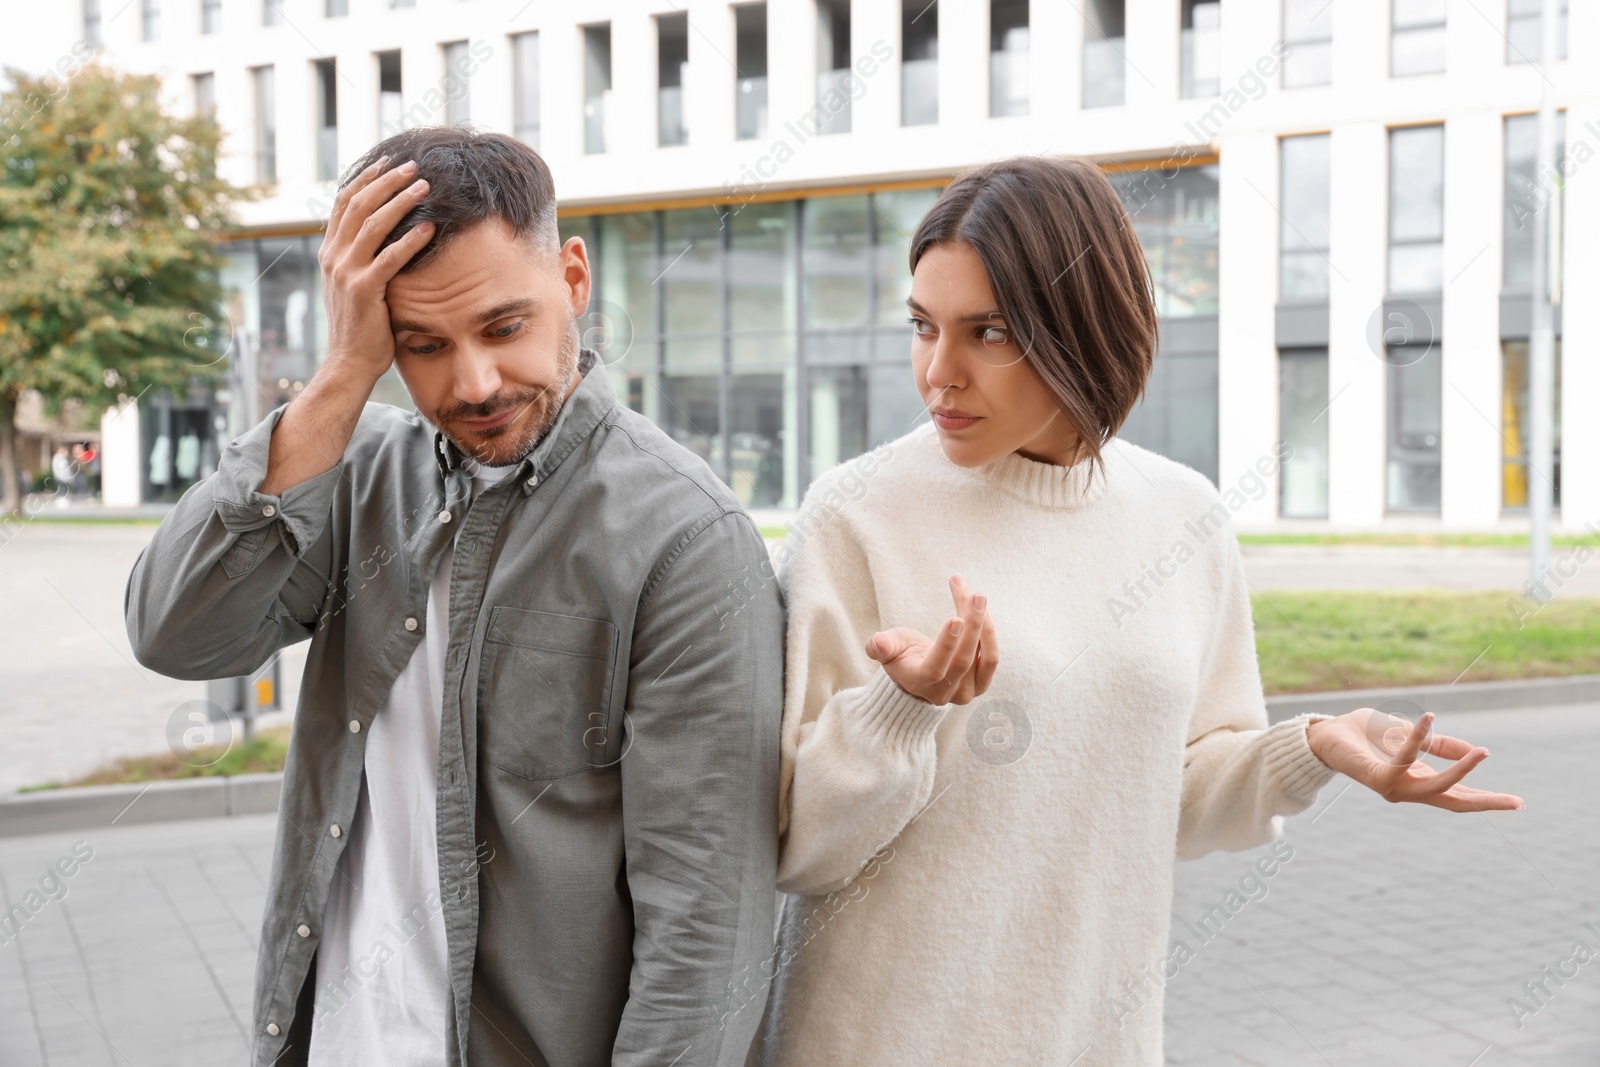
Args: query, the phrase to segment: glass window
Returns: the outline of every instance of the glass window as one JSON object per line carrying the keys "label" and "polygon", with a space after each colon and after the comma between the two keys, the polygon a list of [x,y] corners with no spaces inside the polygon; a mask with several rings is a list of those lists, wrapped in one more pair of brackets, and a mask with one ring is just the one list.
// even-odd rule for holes
{"label": "glass window", "polygon": [[598,248],[594,253],[602,298],[608,313],[615,315],[620,312],[636,339],[653,337],[657,333],[656,276],[664,264],[657,265],[654,212],[636,212],[598,217]]}
{"label": "glass window", "polygon": [[1088,108],[1120,106],[1125,103],[1126,59],[1124,53],[1126,0],[1088,0],[1085,9],[1085,27],[1083,69],[1083,107]]}
{"label": "glass window", "polygon": [[685,69],[688,63],[688,17],[686,13],[656,16],[658,40],[658,144],[662,146],[686,145],[688,137],[685,119],[684,101]]}
{"label": "glass window", "polygon": [[160,0],[141,0],[141,40],[148,42],[159,40],[160,30]]}
{"label": "glass window", "polygon": [[720,376],[714,371],[708,374],[668,374],[663,378],[662,395],[663,402],[660,425],[669,436],[706,462],[713,470],[726,479],[726,467],[720,443],[721,425]]}
{"label": "glass window", "polygon": [[338,178],[337,146],[337,84],[335,60],[318,60],[314,64],[317,94],[316,158],[318,179],[326,182]]}
{"label": "glass window", "polygon": [[1287,349],[1280,352],[1279,367],[1280,401],[1280,439],[1292,449],[1280,468],[1279,514],[1286,518],[1327,518],[1328,511],[1328,421],[1325,417],[1329,404],[1328,352],[1326,348],[1313,349]]}
{"label": "glass window", "polygon": [[990,115],[996,117],[1028,114],[1030,93],[1029,78],[1029,19],[1028,0],[990,0]]}
{"label": "glass window", "polygon": [[97,48],[102,46],[102,24],[100,0],[83,0],[83,19],[84,41],[88,47]]}
{"label": "glass window", "polygon": [[1216,96],[1220,89],[1220,24],[1221,0],[1182,0],[1180,51],[1180,97],[1187,98]]}
{"label": "glass window", "polygon": [[910,242],[920,222],[937,199],[939,189],[922,189],[882,191],[872,194],[877,238],[875,246],[877,305],[876,323],[881,326],[893,326],[904,331],[909,352],[909,329],[905,321],[909,313],[905,301],[910,295],[912,279],[909,263]]}
{"label": "glass window", "polygon": [[[1558,216],[1564,204],[1564,182],[1551,175],[1540,181],[1537,176],[1538,115],[1507,116],[1504,122],[1504,150],[1505,156],[1503,246],[1503,289],[1529,291],[1532,285],[1534,226],[1551,224],[1551,216],[1543,210],[1556,198]],[[1556,160],[1562,160],[1565,155],[1565,111],[1557,114],[1557,137]],[[1547,244],[1547,256],[1552,249]]]}
{"label": "glass window", "polygon": [[785,432],[789,392],[793,387],[793,374],[780,373],[736,373],[730,380],[729,485],[745,508],[780,507],[786,505],[785,442],[790,435]]}
{"label": "glass window", "polygon": [[197,117],[215,117],[215,82],[213,73],[199,73],[191,76],[194,105],[194,112]]}
{"label": "glass window", "polygon": [[386,137],[401,131],[404,127],[401,62],[401,53],[397,51],[376,53],[379,76],[379,113],[380,135]]}
{"label": "glass window", "polygon": [[252,69],[254,88],[254,117],[256,181],[262,184],[271,184],[277,182],[276,157],[276,115],[274,69],[271,65]]}
{"label": "glass window", "polygon": [[[1506,61],[1509,65],[1539,62],[1542,50],[1542,0],[1507,0]],[[1557,58],[1564,61],[1567,57],[1568,15],[1568,0],[1560,0],[1557,21]]]}
{"label": "glass window", "polygon": [[316,261],[317,239],[297,238],[263,239],[257,242],[259,262],[265,265],[259,278],[257,375],[263,413],[293,398],[318,367],[326,328],[321,323],[320,271]]}
{"label": "glass window", "polygon": [[1391,75],[1395,77],[1444,72],[1446,65],[1446,0],[1392,0]]}
{"label": "glass window", "polygon": [[[1531,446],[1529,361],[1529,343],[1525,340],[1503,341],[1502,360],[1503,376],[1502,425],[1502,508],[1507,509],[1526,509],[1529,502],[1529,478],[1542,476],[1529,470],[1528,450]],[[1556,338],[1553,357],[1554,381],[1553,438],[1554,470],[1543,472],[1553,483],[1553,504],[1560,505],[1561,407],[1560,398],[1562,342]]]}
{"label": "glass window", "polygon": [[796,281],[794,202],[749,203],[730,218],[729,293],[730,327],[733,331],[792,331],[795,323]]}
{"label": "glass window", "polygon": [[1407,353],[1402,345],[1388,348],[1388,434],[1386,500],[1389,511],[1438,511],[1441,499],[1442,358],[1440,348],[1431,344],[1420,358]]}
{"label": "glass window", "polygon": [[281,0],[262,0],[262,26],[278,26],[282,21],[283,14],[280,6]]}
{"label": "glass window", "polygon": [[1432,125],[1390,130],[1389,274],[1388,289],[1389,293],[1429,293],[1443,290],[1443,180],[1444,126]]}
{"label": "glass window", "polygon": [[902,38],[901,89],[902,125],[908,126],[938,123],[938,65],[937,0],[902,0],[901,23]]}
{"label": "glass window", "polygon": [[204,35],[216,34],[220,29],[221,0],[201,0],[200,9],[200,32]]}
{"label": "glass window", "polygon": [[1120,172],[1109,176],[1123,201],[1150,266],[1158,315],[1175,317],[1206,316],[1218,314],[1218,242],[1219,224],[1218,171],[1216,164],[1180,168],[1172,178],[1155,169]]}
{"label": "glass window", "polygon": [[708,207],[664,211],[663,218],[662,264],[658,281],[663,307],[669,369],[684,366],[705,366],[715,369],[721,365],[721,332],[723,328],[722,292],[723,288],[722,218],[717,208]]}
{"label": "glass window", "polygon": [[390,5],[392,9],[410,8],[415,6],[415,0],[390,0]]}
{"label": "glass window", "polygon": [[1284,137],[1280,142],[1281,169],[1280,300],[1326,300],[1329,292],[1330,192],[1330,134]]}
{"label": "glass window", "polygon": [[907,433],[926,413],[915,384],[909,360],[902,364],[880,364],[814,367],[807,370],[808,402],[809,475],[812,480],[845,461]]}
{"label": "glass window", "polygon": [[348,15],[348,0],[325,0],[325,17],[344,17]]}
{"label": "glass window", "polygon": [[1332,32],[1331,3],[1327,0],[1283,0],[1284,42],[1292,48],[1282,64],[1282,84],[1286,88],[1331,84]]}
{"label": "glass window", "polygon": [[851,129],[851,99],[849,82],[851,55],[851,37],[850,0],[817,0],[817,109],[820,133],[846,133]]}
{"label": "glass window", "polygon": [[741,140],[760,139],[767,135],[768,121],[767,6],[762,3],[735,5],[736,55],[735,85],[736,99],[736,138]]}
{"label": "glass window", "polygon": [[451,125],[467,125],[470,121],[470,74],[472,67],[468,51],[468,41],[456,41],[442,46],[444,70],[441,82],[445,95],[445,123]]}
{"label": "glass window", "polygon": [[865,195],[853,194],[806,199],[803,213],[805,326],[810,327],[850,327],[867,325],[870,313],[871,250],[869,245],[871,204]]}
{"label": "glass window", "polygon": [[607,145],[608,105],[612,82],[610,24],[584,26],[584,106],[585,152],[591,154],[604,153]]}
{"label": "glass window", "polygon": [[1218,479],[1218,357],[1215,351],[1160,352],[1156,355],[1144,395],[1116,436],[1182,463],[1207,476],[1215,484]]}
{"label": "glass window", "polygon": [[540,145],[540,86],[539,35],[536,31],[514,35],[512,39],[513,52],[514,134],[537,151]]}

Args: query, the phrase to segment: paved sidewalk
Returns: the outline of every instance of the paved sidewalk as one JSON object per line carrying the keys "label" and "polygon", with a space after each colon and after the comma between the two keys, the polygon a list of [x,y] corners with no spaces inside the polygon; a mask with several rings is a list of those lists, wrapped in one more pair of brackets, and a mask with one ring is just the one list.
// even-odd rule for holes
{"label": "paved sidewalk", "polygon": [[[1600,705],[1441,716],[1441,729],[1487,745],[1495,755],[1476,775],[1480,784],[1522,792],[1529,805],[1521,814],[1462,816],[1411,806],[1391,806],[1336,777],[1311,811],[1288,821],[1285,839],[1295,851],[1209,943],[1189,942],[1196,955],[1167,986],[1167,1062],[1178,1067],[1593,1067],[1600,1062],[1600,956],[1583,967],[1517,1028],[1506,1003],[1544,966],[1556,967],[1581,939],[1600,952],[1600,937],[1583,927],[1600,920],[1600,848],[1594,830],[1600,783],[1589,764],[1600,745]],[[22,900],[80,840],[94,855],[65,881],[66,896],[42,905],[14,941],[0,945],[0,1064],[11,1067],[95,1065],[209,1067],[245,1063],[252,974],[274,819],[254,817],[106,829],[0,840],[0,894],[8,906]],[[1265,850],[1180,864],[1174,915],[1176,931],[1222,902]],[[1099,1067],[1091,1054],[1074,1067]]]}

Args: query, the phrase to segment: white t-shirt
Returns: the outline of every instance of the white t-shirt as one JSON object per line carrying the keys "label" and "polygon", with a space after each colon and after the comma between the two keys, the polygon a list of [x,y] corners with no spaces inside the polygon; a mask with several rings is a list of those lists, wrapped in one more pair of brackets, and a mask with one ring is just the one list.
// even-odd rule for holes
{"label": "white t-shirt", "polygon": [[[445,1061],[446,1014],[450,1003],[448,964],[437,856],[435,810],[444,663],[447,646],[453,542],[443,554],[429,589],[425,635],[396,680],[384,704],[368,728],[362,792],[327,902],[318,954],[314,1021],[309,1053],[309,1067],[433,1067]],[[472,497],[513,473],[515,466],[484,468],[469,459],[463,465],[473,476]]]}

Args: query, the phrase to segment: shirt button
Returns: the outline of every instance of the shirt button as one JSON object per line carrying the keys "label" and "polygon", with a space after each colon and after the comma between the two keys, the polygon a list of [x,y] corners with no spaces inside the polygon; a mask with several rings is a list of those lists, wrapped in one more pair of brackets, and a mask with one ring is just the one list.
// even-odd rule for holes
{"label": "shirt button", "polygon": [[417,618],[409,617],[404,621],[404,628],[408,631],[417,631],[419,624]]}
{"label": "shirt button", "polygon": [[265,1028],[268,1035],[273,1036],[277,1036],[281,1033],[279,1026],[275,1023],[269,1022]]}
{"label": "shirt button", "polygon": [[536,474],[529,479],[527,484],[531,487],[536,487],[538,483],[539,479]]}
{"label": "shirt button", "polygon": [[361,728],[361,724],[359,720],[354,720],[354,719],[349,722],[349,731],[354,734],[360,732]]}
{"label": "shirt button", "polygon": [[447,509],[441,511],[438,517],[440,523],[445,524],[449,523],[452,518],[451,512]]}
{"label": "shirt button", "polygon": [[330,835],[335,838],[340,838],[342,831],[338,824],[333,824],[330,828]]}
{"label": "shirt button", "polygon": [[269,504],[262,507],[262,515],[269,518],[276,514],[275,506]]}
{"label": "shirt button", "polygon": [[309,937],[311,932],[309,926],[302,924],[297,929],[297,934],[303,938]]}

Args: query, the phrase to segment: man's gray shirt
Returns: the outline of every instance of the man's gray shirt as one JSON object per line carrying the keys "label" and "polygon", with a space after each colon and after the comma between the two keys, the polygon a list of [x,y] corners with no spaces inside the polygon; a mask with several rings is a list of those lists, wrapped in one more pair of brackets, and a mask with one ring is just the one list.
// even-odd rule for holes
{"label": "man's gray shirt", "polygon": [[450,967],[450,1063],[564,1067],[741,1065],[762,1011],[743,994],[772,954],[783,617],[761,536],[728,489],[700,461],[645,418],[617,403],[604,366],[582,350],[583,380],[546,436],[511,476],[473,500],[459,451],[417,414],[369,403],[338,466],[275,496],[259,494],[280,409],[227,447],[217,473],[187,491],[134,566],[125,600],[128,632],[140,662],[176,679],[247,676],[291,643],[312,639],[287,761],[256,979],[253,1064],[304,1064],[315,985],[343,982],[341,995],[360,995],[349,976],[315,975],[314,960],[329,887],[359,799],[367,727],[424,634],[429,580],[455,537],[437,787],[438,868]]}

